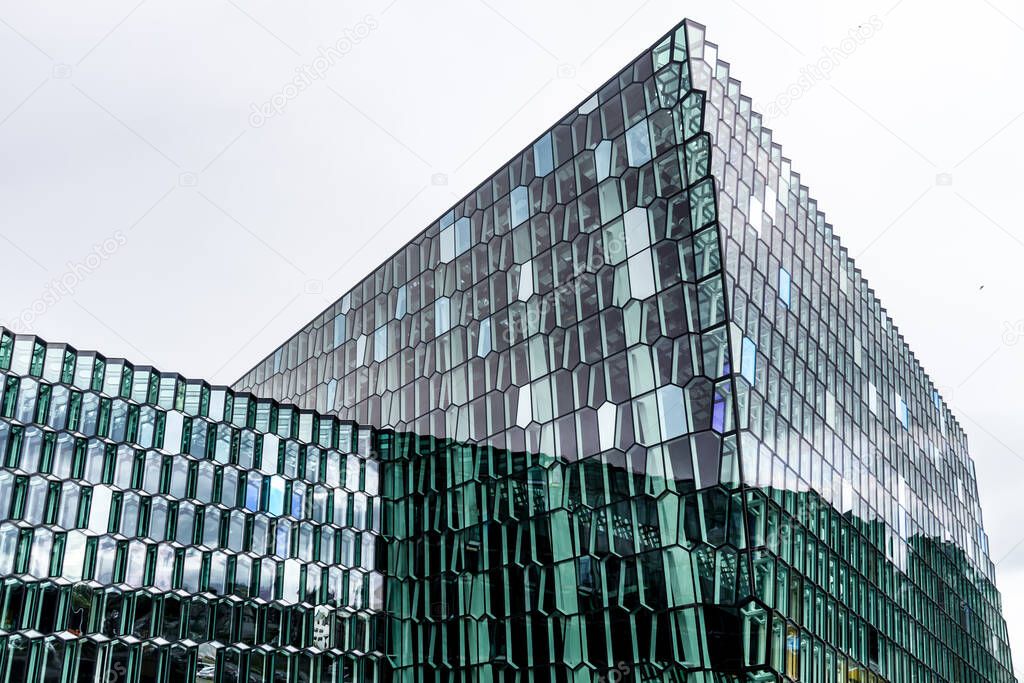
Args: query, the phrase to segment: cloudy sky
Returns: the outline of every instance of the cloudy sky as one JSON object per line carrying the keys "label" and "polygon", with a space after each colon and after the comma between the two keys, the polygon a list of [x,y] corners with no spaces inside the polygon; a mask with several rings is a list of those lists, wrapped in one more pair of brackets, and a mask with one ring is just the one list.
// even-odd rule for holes
{"label": "cloudy sky", "polygon": [[[968,432],[1017,663],[1024,661],[1024,498],[1018,490],[1024,471],[1020,389],[1024,384],[1024,245],[1019,182],[1024,175],[1024,92],[1016,86],[1024,59],[1024,7],[1011,0],[936,3],[914,0],[851,3],[652,0],[564,2],[477,0],[273,3],[266,0],[151,0],[19,3],[0,0],[0,180],[0,322],[19,330],[226,384],[233,381],[646,46],[686,15],[704,24],[759,111],[772,111],[775,135]],[[868,39],[846,40],[861,26],[874,27]]]}

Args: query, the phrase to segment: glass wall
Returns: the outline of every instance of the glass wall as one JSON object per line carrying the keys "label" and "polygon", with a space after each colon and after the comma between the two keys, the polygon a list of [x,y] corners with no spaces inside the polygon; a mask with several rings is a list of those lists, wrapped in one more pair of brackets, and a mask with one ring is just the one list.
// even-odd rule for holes
{"label": "glass wall", "polygon": [[229,389],[0,331],[0,681],[403,681],[799,681],[820,683],[949,681],[1009,683],[1014,680],[966,437],[752,108],[698,24],[685,23],[662,38]]}
{"label": "glass wall", "polygon": [[[698,23],[677,26],[240,380],[237,387],[429,441],[426,452],[398,456],[400,464],[435,483],[422,504],[438,512],[420,520],[410,544],[431,542],[456,555],[406,581],[414,595],[458,595],[442,572],[468,577],[464,565],[495,527],[505,529],[499,556],[487,556],[488,581],[510,581],[522,568],[528,577],[518,611],[477,614],[472,621],[411,616],[402,646],[416,673],[480,668],[487,655],[501,657],[490,670],[538,671],[549,657],[568,660],[566,677],[611,675],[620,662],[630,671],[745,671],[755,679],[1012,681],[1008,646],[965,435],[755,111]],[[683,487],[696,492],[700,532],[678,545],[695,570],[694,623],[672,622],[675,598],[664,594],[648,604],[640,569],[648,561],[668,566],[682,511],[692,504]],[[510,468],[489,463],[488,453],[521,454],[526,486],[545,491],[536,522],[492,521],[518,483]],[[608,573],[596,607],[585,601],[559,603],[552,613],[541,593],[571,580],[579,587]],[[697,657],[675,643],[671,656],[648,651],[636,633],[668,628],[693,634]],[[634,545],[614,571],[615,543],[599,529],[639,530],[646,525],[661,534],[654,546]],[[525,561],[510,549],[538,539],[571,539],[571,557],[541,541],[545,559]],[[492,628],[529,643],[544,639],[544,656],[514,652]],[[622,622],[615,603],[634,584],[643,597]],[[442,464],[467,457],[474,476],[464,482]],[[483,648],[449,649],[453,632]]]}
{"label": "glass wall", "polygon": [[380,551],[382,519],[379,462],[363,445],[370,441],[354,425],[174,375],[0,330],[0,604],[0,680],[6,683],[78,681],[303,681],[384,680],[383,555]]}

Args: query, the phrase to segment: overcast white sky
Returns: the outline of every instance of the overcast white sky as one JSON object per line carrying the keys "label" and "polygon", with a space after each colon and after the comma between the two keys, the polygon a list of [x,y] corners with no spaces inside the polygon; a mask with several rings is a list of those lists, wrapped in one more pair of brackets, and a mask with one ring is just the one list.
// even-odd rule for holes
{"label": "overcast white sky", "polygon": [[[232,382],[684,16],[702,22],[759,110],[784,109],[771,123],[776,137],[969,433],[1016,661],[1024,663],[1024,495],[1019,491],[1024,468],[1020,391],[1024,383],[1024,229],[1019,218],[1024,159],[1024,92],[1017,86],[1024,59],[1024,9],[1019,1],[944,2],[873,0],[858,3],[636,0],[559,2],[479,0],[273,3],[266,0],[148,0],[26,3],[0,0],[0,263],[0,321],[16,329],[222,383]],[[850,51],[849,32],[864,23],[881,26]],[[833,65],[829,78],[799,79],[824,57]],[[312,85],[298,93],[284,87],[302,72]],[[318,49],[340,45],[325,61]]]}

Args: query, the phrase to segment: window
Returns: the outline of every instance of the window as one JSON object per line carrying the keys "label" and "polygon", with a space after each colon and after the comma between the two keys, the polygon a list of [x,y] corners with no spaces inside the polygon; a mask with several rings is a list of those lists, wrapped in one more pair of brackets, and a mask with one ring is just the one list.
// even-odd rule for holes
{"label": "window", "polygon": [[510,197],[511,203],[511,226],[516,227],[526,221],[529,217],[529,200],[528,191],[525,186],[519,186],[512,190]]}
{"label": "window", "polygon": [[395,314],[395,319],[401,319],[407,312],[407,286],[403,284],[397,290]]}
{"label": "window", "polygon": [[634,125],[626,131],[626,136],[627,156],[630,166],[641,166],[647,163],[651,160],[651,148],[647,120],[643,119]]}
{"label": "window", "polygon": [[440,297],[435,301],[434,308],[434,328],[435,336],[439,336],[450,330],[451,326],[450,298],[446,297]]}
{"label": "window", "polygon": [[896,396],[896,406],[897,416],[904,429],[909,429],[909,410],[906,402],[898,393]]}
{"label": "window", "polygon": [[[880,666],[880,656],[879,635],[878,630],[874,627],[869,625],[867,628],[868,632],[868,655],[869,665],[873,670],[878,671]],[[938,585],[941,587],[941,581]]]}
{"label": "window", "polygon": [[456,221],[454,226],[455,234],[455,255],[457,256],[469,250],[471,241],[470,220],[466,217],[462,217]]}
{"label": "window", "polygon": [[267,505],[267,509],[271,514],[278,515],[284,514],[285,484],[285,479],[278,475],[273,475],[269,479]]}
{"label": "window", "polygon": [[481,321],[479,331],[477,355],[483,357],[493,350],[491,324],[491,319],[488,317]]}
{"label": "window", "polygon": [[749,337],[744,337],[742,341],[741,366],[740,373],[748,382],[751,386],[755,386],[756,358],[757,346]]}
{"label": "window", "polygon": [[[671,439],[685,434],[688,430],[687,415],[684,405],[682,388],[674,385],[668,385],[659,388],[656,393],[660,421],[661,439]],[[614,418],[614,411],[609,415],[604,416],[607,421]],[[614,430],[614,425],[610,422],[606,427]]]}
{"label": "window", "polygon": [[532,259],[521,266],[519,275],[518,298],[521,301],[526,301],[534,294],[533,281],[533,276]]}
{"label": "window", "polygon": [[335,410],[336,394],[338,384],[337,379],[331,379],[327,386],[326,407],[326,412],[332,412]]}
{"label": "window", "polygon": [[365,360],[366,335],[361,334],[357,339],[356,348],[357,346],[356,355],[356,362],[361,365]]}
{"label": "window", "polygon": [[440,260],[443,262],[451,261],[455,255],[455,238],[453,226],[449,226],[442,229],[440,233]]}
{"label": "window", "polygon": [[346,318],[344,314],[340,314],[334,318],[333,335],[334,343],[333,345],[335,348],[345,341],[346,335]]}
{"label": "window", "polygon": [[595,149],[595,158],[597,173],[597,177],[598,183],[611,175],[611,161],[612,143],[608,140],[602,140]]}
{"label": "window", "polygon": [[376,329],[374,333],[373,350],[373,355],[374,361],[381,362],[388,356],[388,341],[387,326],[385,325]]}
{"label": "window", "polygon": [[551,173],[554,167],[553,152],[551,134],[547,133],[533,145],[533,149],[535,172],[538,177],[542,177]]}
{"label": "window", "polygon": [[789,272],[780,267],[778,277],[778,298],[782,301],[786,308],[790,308],[791,302],[791,277]]}
{"label": "window", "polygon": [[629,283],[631,295],[634,299],[643,300],[655,294],[655,285],[653,269],[651,259],[650,250],[645,250],[634,256],[628,260]]}
{"label": "window", "polygon": [[650,238],[647,209],[640,207],[636,207],[626,212],[623,217],[624,229],[624,234],[628,256],[632,256],[647,248],[650,244]]}

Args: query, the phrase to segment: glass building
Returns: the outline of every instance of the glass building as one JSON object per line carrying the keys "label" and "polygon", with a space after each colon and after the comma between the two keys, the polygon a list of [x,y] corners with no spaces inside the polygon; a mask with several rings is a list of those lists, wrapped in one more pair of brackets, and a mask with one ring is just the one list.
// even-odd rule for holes
{"label": "glass building", "polygon": [[380,460],[372,454],[374,432],[339,420],[143,367],[0,330],[0,455],[0,681],[54,683],[289,681],[386,681],[383,651],[384,556]]}
{"label": "glass building", "polygon": [[228,389],[5,332],[0,339],[4,391],[0,408],[0,683],[27,681],[358,681],[610,681],[884,683],[1015,681],[966,436],[868,285],[698,24],[687,22],[675,28]]}

